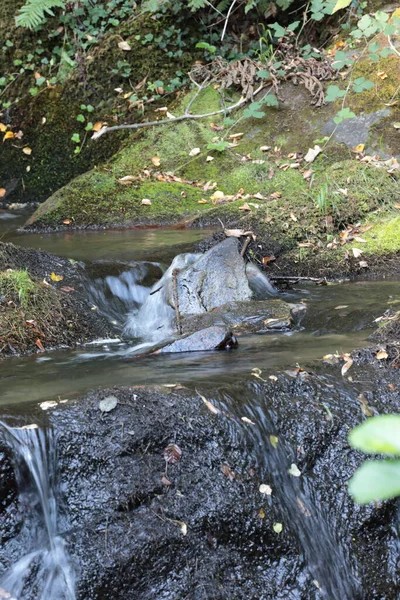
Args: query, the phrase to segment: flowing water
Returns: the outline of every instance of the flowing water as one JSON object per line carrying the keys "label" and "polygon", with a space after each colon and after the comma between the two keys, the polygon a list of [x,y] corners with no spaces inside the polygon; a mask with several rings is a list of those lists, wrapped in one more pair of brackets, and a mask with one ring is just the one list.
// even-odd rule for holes
{"label": "flowing water", "polygon": [[13,564],[0,582],[0,597],[12,600],[20,600],[28,587],[30,593],[35,588],[37,600],[75,600],[75,578],[62,537],[59,534],[57,463],[55,442],[51,430],[39,428],[36,424],[19,427],[12,426],[0,421],[0,435],[12,451],[16,480],[18,484],[20,505],[26,508],[23,531],[20,532],[22,556]]}
{"label": "flowing water", "polygon": [[[281,295],[289,302],[303,302],[307,308],[306,316],[296,330],[240,336],[238,349],[227,352],[175,354],[134,358],[140,341],[154,342],[169,333],[170,310],[160,294],[151,294],[169,278],[167,269],[173,257],[194,242],[208,235],[208,231],[154,230],[63,233],[37,236],[6,233],[6,240],[22,245],[40,247],[56,254],[88,262],[86,284],[92,304],[115,325],[115,337],[72,350],[62,350],[3,361],[0,374],[0,405],[19,405],[19,413],[24,412],[24,403],[73,398],[93,388],[181,383],[194,388],[199,382],[215,390],[224,383],[239,384],[257,368],[267,375],[295,365],[307,366],[318,364],[326,353],[347,352],[364,345],[376,319],[387,309],[400,305],[400,290],[398,281],[350,282],[323,287],[301,285]],[[36,428],[17,428],[2,423],[3,437],[12,449],[22,505],[28,497],[35,507],[35,517],[28,520],[24,529],[31,527],[28,538],[35,541],[11,568],[0,586],[18,600],[22,600],[24,584],[38,585],[38,600],[74,600],[74,574],[58,529],[58,494],[55,449],[51,431]],[[266,441],[273,430],[273,417],[256,391],[246,405],[247,417],[259,425],[249,436],[238,420],[237,435],[247,439],[248,449],[262,469],[272,473],[282,509],[300,540],[309,569],[323,597],[330,600],[355,600],[360,597],[359,582],[347,551],[313,496],[312,484],[304,478],[301,482],[286,474],[291,450],[283,444],[271,449]],[[193,261],[193,254],[176,258],[179,263]],[[235,401],[230,399],[228,409],[235,413]],[[304,509],[311,517],[304,520]]]}

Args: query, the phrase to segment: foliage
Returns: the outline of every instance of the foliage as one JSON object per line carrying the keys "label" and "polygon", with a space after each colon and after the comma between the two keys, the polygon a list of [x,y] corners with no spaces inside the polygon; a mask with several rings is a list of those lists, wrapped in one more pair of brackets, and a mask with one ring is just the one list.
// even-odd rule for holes
{"label": "foliage", "polygon": [[0,273],[0,295],[4,296],[11,299],[16,297],[22,307],[26,307],[29,303],[31,296],[35,290],[35,285],[26,270],[19,271],[17,270],[10,270]]}
{"label": "foliage", "polygon": [[54,16],[53,8],[65,8],[65,0],[27,0],[26,4],[21,7],[16,18],[16,24],[19,26],[33,29],[43,23],[46,19],[46,15]]}
{"label": "foliage", "polygon": [[349,435],[349,441],[352,447],[369,454],[382,454],[392,457],[384,460],[374,460],[365,462],[355,473],[349,483],[349,489],[356,501],[362,504],[394,498],[400,495],[400,459],[393,459],[394,455],[400,457],[400,415],[389,414],[370,418],[353,429]]}

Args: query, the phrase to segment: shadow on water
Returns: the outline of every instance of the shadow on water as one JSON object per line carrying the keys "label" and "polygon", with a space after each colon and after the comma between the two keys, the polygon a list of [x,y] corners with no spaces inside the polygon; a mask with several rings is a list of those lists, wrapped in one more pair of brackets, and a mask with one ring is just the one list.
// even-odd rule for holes
{"label": "shadow on water", "polygon": [[19,549],[26,551],[9,569],[0,582],[0,597],[12,600],[23,600],[28,594],[31,598],[33,591],[37,600],[75,600],[75,575],[69,560],[63,539],[59,533],[58,497],[59,493],[57,477],[57,456],[55,440],[51,429],[41,429],[36,424],[20,427],[11,426],[0,420],[0,432],[5,442],[11,449],[19,495],[19,503],[26,511],[23,528],[16,540]]}

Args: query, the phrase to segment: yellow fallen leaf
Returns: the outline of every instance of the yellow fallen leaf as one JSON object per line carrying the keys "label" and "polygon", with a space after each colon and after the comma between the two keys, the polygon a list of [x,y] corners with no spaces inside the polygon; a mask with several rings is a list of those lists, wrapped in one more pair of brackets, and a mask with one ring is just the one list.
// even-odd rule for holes
{"label": "yellow fallen leaf", "polygon": [[4,197],[6,194],[6,189],[4,188],[0,188],[0,198]]}
{"label": "yellow fallen leaf", "polygon": [[209,202],[205,199],[202,199],[197,201],[199,202],[197,203],[202,204],[206,204]]}
{"label": "yellow fallen leaf", "polygon": [[388,353],[383,349],[382,349],[377,352],[376,357],[379,360],[383,360],[388,358]]}
{"label": "yellow fallen leaf", "polygon": [[93,127],[93,131],[97,132],[98,131],[102,128],[103,124],[101,121],[98,121],[94,123]]}
{"label": "yellow fallen leaf", "polygon": [[224,198],[225,196],[224,192],[220,191],[217,190],[217,191],[213,193],[210,197],[211,201],[213,201],[213,202]]}
{"label": "yellow fallen leaf", "polygon": [[65,278],[61,275],[58,275],[53,272],[52,272],[50,276],[50,279],[55,282],[58,282],[63,280]]}
{"label": "yellow fallen leaf", "polygon": [[7,125],[6,125],[2,123],[0,123],[0,132],[5,132],[7,129]]}
{"label": "yellow fallen leaf", "polygon": [[160,157],[158,156],[153,156],[151,159],[152,162],[154,166],[158,167],[159,165],[160,167]]}
{"label": "yellow fallen leaf", "polygon": [[208,400],[201,394],[196,390],[197,393],[200,397],[210,412],[214,414],[219,414],[220,412],[218,408],[216,407]]}
{"label": "yellow fallen leaf", "polygon": [[148,206],[152,204],[150,199],[142,199],[141,203],[142,205],[146,205]]}
{"label": "yellow fallen leaf", "polygon": [[22,149],[22,152],[27,155],[31,155],[32,151],[33,150],[29,147],[27,146]]}
{"label": "yellow fallen leaf", "polygon": [[382,71],[378,72],[377,73],[377,77],[378,77],[382,80],[386,79],[388,76],[386,72]]}
{"label": "yellow fallen leaf", "polygon": [[131,185],[136,178],[135,177],[131,175],[127,175],[117,180],[121,185]]}
{"label": "yellow fallen leaf", "polygon": [[364,151],[365,145],[366,144],[359,144],[357,145],[350,150],[355,153],[362,153]]}
{"label": "yellow fallen leaf", "polygon": [[353,363],[353,361],[350,357],[345,363],[342,368],[341,371],[342,376],[344,376],[351,367]]}
{"label": "yellow fallen leaf", "polygon": [[295,216],[293,212],[290,214],[290,218],[295,222],[299,221],[298,220],[296,216]]}
{"label": "yellow fallen leaf", "polygon": [[278,534],[282,533],[283,527],[282,523],[276,522],[273,525],[273,531]]}
{"label": "yellow fallen leaf", "polygon": [[14,133],[10,131],[7,131],[4,136],[3,139],[4,142],[5,140],[14,138]]}

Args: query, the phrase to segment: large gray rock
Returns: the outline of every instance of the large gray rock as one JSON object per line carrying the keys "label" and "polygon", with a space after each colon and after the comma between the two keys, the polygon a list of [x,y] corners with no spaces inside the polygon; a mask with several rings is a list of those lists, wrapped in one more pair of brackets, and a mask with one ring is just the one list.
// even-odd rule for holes
{"label": "large gray rock", "polygon": [[[208,251],[195,262],[177,273],[177,292],[180,315],[199,314],[204,313],[229,302],[249,300],[252,296],[252,292],[249,286],[246,274],[244,261],[238,251],[238,242],[236,238],[230,237]],[[173,298],[171,304],[175,304]]]}

